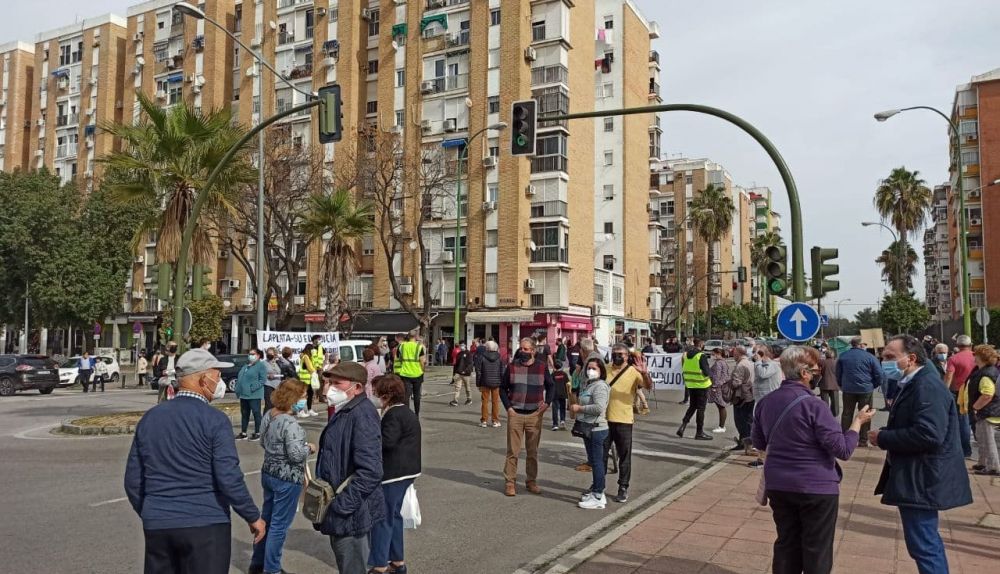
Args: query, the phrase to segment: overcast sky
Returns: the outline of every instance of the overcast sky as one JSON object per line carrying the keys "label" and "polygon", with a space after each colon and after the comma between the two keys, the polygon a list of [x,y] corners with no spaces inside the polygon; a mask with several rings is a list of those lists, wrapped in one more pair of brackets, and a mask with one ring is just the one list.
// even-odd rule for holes
{"label": "overcast sky", "polygon": [[[834,2],[804,2],[800,0],[635,0],[647,17],[660,23],[663,34],[654,46],[661,54],[663,98],[666,103],[699,103],[719,107],[742,116],[760,129],[779,147],[795,178],[802,199],[806,263],[811,245],[840,248],[841,291],[829,299],[853,299],[842,306],[843,315],[853,314],[862,304],[874,305],[885,289],[873,259],[892,240],[887,232],[860,226],[860,221],[876,217],[870,198],[879,181],[898,165],[919,171],[930,187],[946,180],[948,167],[946,125],[929,112],[910,112],[880,124],[871,119],[874,111],[921,104],[950,109],[955,86],[1000,65],[1000,2],[987,0],[841,0]],[[677,113],[664,115],[663,153],[710,158],[723,164],[738,184],[771,186],[787,239],[791,229],[782,181],[764,151],[738,129],[714,118]],[[5,11],[0,23],[0,42],[21,39],[32,43],[37,32],[72,23],[74,17],[89,17],[112,11],[124,16],[131,0],[36,0],[32,2],[1,0]],[[923,297],[923,277],[917,280],[918,296]],[[916,250],[923,253],[918,236]]]}

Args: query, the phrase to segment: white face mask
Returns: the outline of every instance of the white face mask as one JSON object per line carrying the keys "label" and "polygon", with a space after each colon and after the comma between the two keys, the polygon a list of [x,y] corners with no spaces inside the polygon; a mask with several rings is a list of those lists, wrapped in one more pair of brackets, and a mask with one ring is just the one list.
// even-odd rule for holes
{"label": "white face mask", "polygon": [[595,369],[589,369],[588,368],[587,373],[588,380],[595,380],[599,378],[600,374],[599,370]]}
{"label": "white face mask", "polygon": [[227,388],[226,383],[221,379],[216,383],[216,387],[213,396],[212,400],[217,400],[223,398],[226,392]]}
{"label": "white face mask", "polygon": [[348,403],[351,399],[346,392],[331,386],[326,395],[328,404],[334,406],[335,410],[339,410],[344,405]]}

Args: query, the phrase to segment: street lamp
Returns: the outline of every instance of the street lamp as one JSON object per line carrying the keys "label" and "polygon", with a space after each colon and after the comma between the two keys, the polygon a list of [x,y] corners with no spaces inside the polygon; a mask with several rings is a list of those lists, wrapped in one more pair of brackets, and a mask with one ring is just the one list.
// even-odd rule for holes
{"label": "street lamp", "polygon": [[963,173],[961,161],[961,150],[958,142],[959,134],[958,126],[953,122],[951,118],[936,108],[928,106],[914,106],[905,108],[887,110],[874,114],[875,120],[882,122],[902,112],[914,110],[926,110],[936,113],[948,123],[956,139],[955,152],[955,162],[957,173],[957,188],[960,212],[959,223],[960,264],[962,276],[961,287],[962,293],[963,323],[964,333],[970,337],[972,333],[971,316],[971,304],[969,291],[968,255],[967,232],[967,215],[965,205],[965,194],[963,190]]}
{"label": "street lamp", "polygon": [[461,306],[459,289],[461,272],[460,268],[461,262],[460,256],[461,252],[460,244],[461,228],[461,204],[462,174],[466,167],[468,159],[468,150],[473,140],[489,130],[502,131],[509,127],[506,122],[501,121],[484,127],[467,139],[459,154],[457,166],[457,181],[455,198],[456,214],[455,237],[455,252],[454,256],[455,270],[454,297],[454,343],[458,344],[461,340],[460,329],[460,310]]}
{"label": "street lamp", "polygon": [[902,280],[904,273],[903,257],[905,256],[903,244],[899,240],[894,230],[886,224],[879,222],[863,222],[860,224],[864,227],[875,226],[879,226],[889,231],[892,236],[898,252],[896,266],[897,264],[897,271],[899,280]]}
{"label": "street lamp", "polygon": [[[256,327],[258,331],[266,330],[266,311],[264,269],[265,271],[264,248],[265,235],[264,214],[264,160],[265,146],[264,133],[260,132],[258,142],[258,182],[257,205],[256,272]],[[246,45],[223,25],[206,15],[204,11],[187,2],[179,2],[173,6],[173,10],[183,15],[206,21],[226,34],[246,52],[252,55],[258,64],[257,77],[257,89],[262,106],[263,99],[263,81],[260,67],[266,68],[285,84],[295,91],[305,96],[307,101],[314,99],[317,95],[302,90],[294,85],[281,75],[263,56]],[[263,113],[262,107],[257,113],[262,119]],[[185,273],[182,268],[178,273]]]}
{"label": "street lamp", "polygon": [[[845,299],[835,301],[835,313],[838,320],[842,319],[840,311],[840,304],[851,301],[850,297]],[[841,335],[842,321],[838,321],[837,337]]]}

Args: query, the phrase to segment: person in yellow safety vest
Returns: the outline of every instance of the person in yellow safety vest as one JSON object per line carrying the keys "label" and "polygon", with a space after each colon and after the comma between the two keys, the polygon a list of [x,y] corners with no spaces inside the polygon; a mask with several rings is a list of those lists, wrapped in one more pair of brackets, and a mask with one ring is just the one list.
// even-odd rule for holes
{"label": "person in yellow safety vest", "polygon": [[318,371],[322,371],[327,361],[325,359],[325,350],[322,346],[322,337],[319,335],[314,335],[311,339],[311,343],[314,348],[310,355],[310,359],[314,368]]}
{"label": "person in yellow safety vest", "polygon": [[311,357],[314,349],[312,344],[308,344],[301,350],[297,373],[299,380],[306,384],[307,392],[307,406],[305,410],[299,412],[298,416],[302,418],[319,415],[312,408],[315,392],[311,385],[313,374],[317,372],[313,364]]}
{"label": "person in yellow safety vest", "polygon": [[697,432],[694,438],[698,440],[713,440],[712,436],[704,432],[704,422],[708,396],[712,382],[709,375],[710,369],[708,355],[703,351],[704,343],[699,339],[695,338],[692,345],[683,356],[682,367],[684,383],[689,395],[689,405],[676,434],[683,439],[684,432],[692,417],[696,415]]}
{"label": "person in yellow safety vest", "polygon": [[410,332],[405,335],[403,342],[398,345],[397,357],[394,363],[396,373],[404,383],[407,405],[412,397],[414,413],[419,416],[420,410],[420,400],[424,371],[427,361],[426,353],[422,344],[415,340],[414,333]]}

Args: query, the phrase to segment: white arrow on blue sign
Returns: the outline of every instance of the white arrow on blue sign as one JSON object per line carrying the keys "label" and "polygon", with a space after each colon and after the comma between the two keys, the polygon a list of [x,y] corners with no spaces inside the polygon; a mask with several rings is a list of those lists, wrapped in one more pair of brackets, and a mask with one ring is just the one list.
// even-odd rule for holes
{"label": "white arrow on blue sign", "polygon": [[798,342],[812,339],[819,331],[821,324],[820,316],[815,309],[804,303],[795,302],[785,307],[777,314],[777,327],[782,336],[789,340]]}

